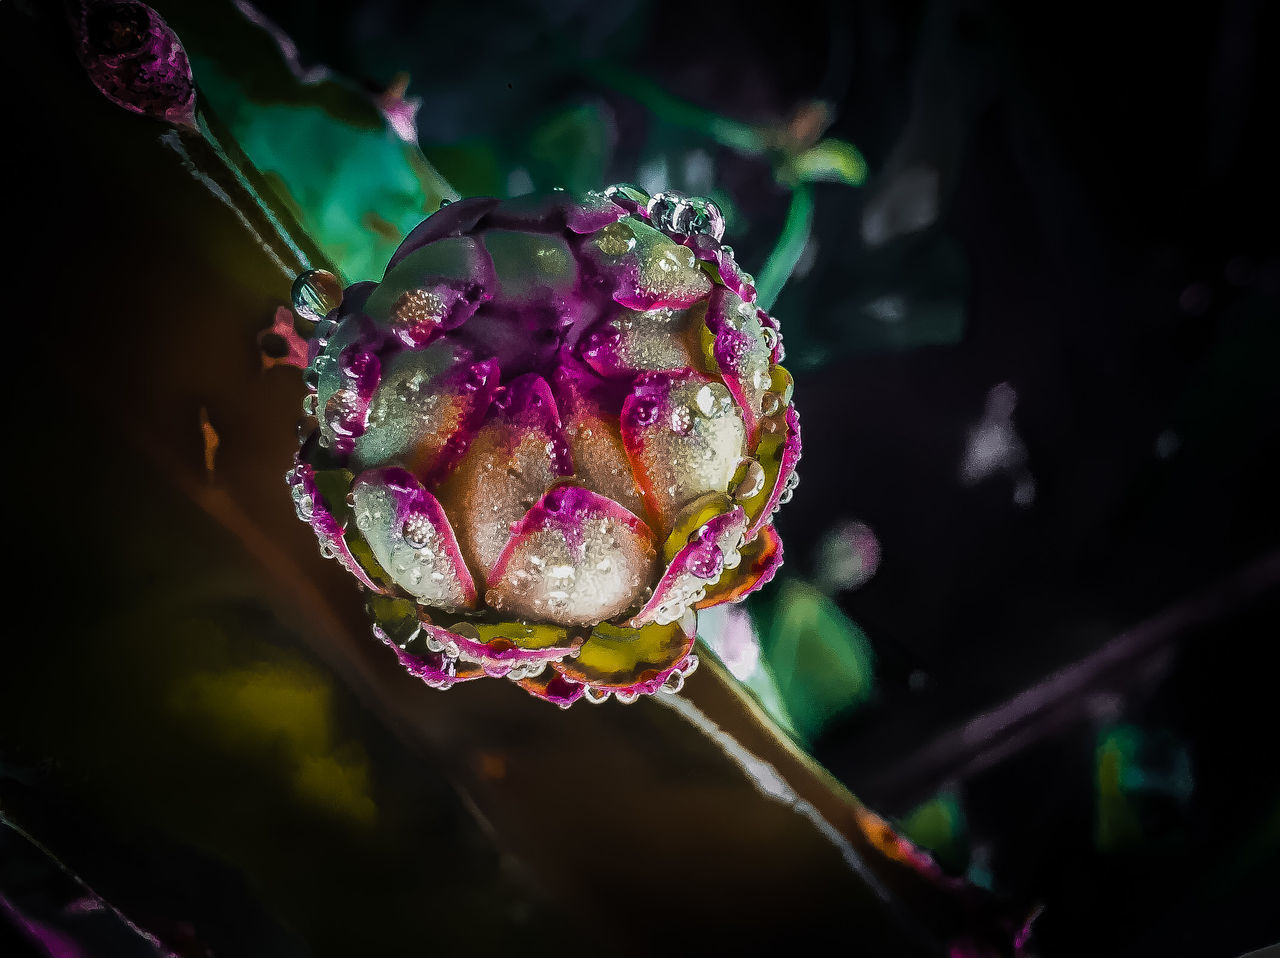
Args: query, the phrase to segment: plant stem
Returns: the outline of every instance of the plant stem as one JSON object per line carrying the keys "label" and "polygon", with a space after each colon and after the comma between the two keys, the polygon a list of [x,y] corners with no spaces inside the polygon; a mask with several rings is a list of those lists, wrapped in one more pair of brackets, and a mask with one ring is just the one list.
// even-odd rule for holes
{"label": "plant stem", "polygon": [[803,254],[811,232],[814,204],[811,185],[801,183],[795,187],[782,231],[759,276],[757,284],[758,304],[761,309],[770,310]]}

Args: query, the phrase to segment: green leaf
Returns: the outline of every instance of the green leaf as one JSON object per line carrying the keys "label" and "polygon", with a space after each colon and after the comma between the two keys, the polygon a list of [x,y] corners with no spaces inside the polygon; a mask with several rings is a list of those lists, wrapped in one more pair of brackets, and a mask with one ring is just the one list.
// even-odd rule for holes
{"label": "green leaf", "polygon": [[384,123],[373,127],[347,122],[318,102],[270,103],[251,100],[245,88],[210,59],[192,58],[200,88],[252,163],[264,173],[314,241],[336,265],[346,282],[380,277],[387,262],[404,235],[439,206],[441,199],[456,196],[415,147],[403,141]]}
{"label": "green leaf", "polygon": [[426,157],[449,183],[463,196],[502,196],[506,194],[506,176],[503,170],[503,162],[493,144],[483,140],[471,140],[461,143],[426,147]]}
{"label": "green leaf", "polygon": [[775,586],[772,608],[760,602],[751,610],[758,619],[764,657],[794,728],[804,742],[811,742],[832,718],[870,699],[874,686],[874,653],[864,633],[828,597],[806,583],[792,579]]}
{"label": "green leaf", "polygon": [[824,140],[790,160],[784,168],[783,176],[793,181],[808,182],[831,182],[854,186],[864,185],[868,171],[865,159],[853,144],[834,138]]}
{"label": "green leaf", "polygon": [[603,184],[613,140],[612,116],[599,104],[583,104],[554,115],[532,132],[527,145],[527,154],[536,187],[544,189],[558,186],[576,194],[598,188]]}
{"label": "green leaf", "polygon": [[918,806],[896,822],[898,829],[917,846],[931,853],[937,862],[952,873],[962,871],[968,860],[967,824],[963,806],[955,792],[944,791]]}

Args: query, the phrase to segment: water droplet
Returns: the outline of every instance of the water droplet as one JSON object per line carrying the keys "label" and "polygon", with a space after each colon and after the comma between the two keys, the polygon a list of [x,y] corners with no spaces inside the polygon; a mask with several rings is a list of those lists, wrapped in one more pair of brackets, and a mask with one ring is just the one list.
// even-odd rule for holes
{"label": "water droplet", "polygon": [[660,604],[655,614],[654,620],[657,625],[666,625],[676,621],[681,618],[685,611],[684,605],[677,599]]}
{"label": "water droplet", "polygon": [[786,423],[784,417],[780,416],[767,416],[760,421],[760,426],[764,433],[773,434],[786,431]]}
{"label": "water droplet", "polygon": [[766,349],[771,352],[776,348],[779,338],[778,332],[771,327],[766,325],[762,325],[761,334]]}
{"label": "water droplet", "polygon": [[730,488],[732,497],[740,502],[754,498],[762,491],[766,478],[763,466],[756,460],[752,458],[744,458],[739,464],[732,479]]}
{"label": "water droplet", "polygon": [[296,279],[292,288],[292,300],[295,311],[303,318],[317,323],[333,310],[341,306],[343,298],[343,291],[341,283],[337,276],[327,270],[313,269],[302,272]]}
{"label": "water droplet", "polygon": [[689,197],[675,191],[664,191],[654,195],[645,206],[651,223],[656,228],[676,236],[687,236],[699,234],[711,236],[718,241],[723,237],[725,224],[723,214],[714,202],[702,197]]}
{"label": "water droplet", "polygon": [[695,405],[700,413],[705,417],[710,418],[716,410],[717,406],[715,394],[710,383],[702,387],[696,394],[694,398]]}
{"label": "water droplet", "polygon": [[295,500],[295,507],[299,519],[306,522],[310,522],[314,514],[314,501],[311,495],[304,492],[297,496]]}
{"label": "water droplet", "polygon": [[632,417],[637,424],[643,426],[652,425],[656,420],[659,409],[659,403],[653,399],[645,398],[637,401],[632,408]]}
{"label": "water droplet", "polygon": [[604,196],[614,202],[620,202],[626,208],[645,209],[650,199],[648,194],[636,185],[629,183],[619,183],[607,187],[603,192]]}
{"label": "water droplet", "polygon": [[677,229],[676,222],[683,214],[686,198],[681,194],[675,191],[663,191],[653,195],[646,205],[646,212],[653,227],[671,233]]}
{"label": "water droplet", "polygon": [[425,549],[435,536],[435,529],[428,517],[420,513],[410,514],[405,520],[402,529],[402,536],[407,544],[415,550]]}
{"label": "water droplet", "polygon": [[319,410],[319,396],[313,393],[310,393],[304,396],[302,403],[302,411],[305,416],[317,417]]}
{"label": "water droplet", "polygon": [[779,497],[778,504],[782,505],[790,502],[793,497],[795,488],[799,485],[799,477],[798,473],[794,472],[787,478],[783,491]]}
{"label": "water droplet", "polygon": [[785,406],[791,402],[794,389],[794,380],[788,370],[781,366],[774,366],[770,372],[771,379],[770,390],[781,397],[782,402]]}
{"label": "water droplet", "polygon": [[685,406],[677,406],[672,410],[671,419],[671,427],[674,432],[680,435],[684,435],[688,433],[692,427],[693,423],[693,415],[691,410]]}
{"label": "water droplet", "polygon": [[352,390],[343,389],[334,393],[325,404],[324,420],[329,429],[340,436],[351,436],[356,434],[359,419],[358,408],[360,404],[358,395]]}
{"label": "water droplet", "polygon": [[761,397],[761,408],[762,414],[766,417],[775,417],[782,409],[784,405],[783,398],[776,393],[767,390]]}
{"label": "water droplet", "polygon": [[688,570],[692,575],[702,580],[709,580],[718,579],[724,566],[724,553],[712,542],[707,544],[705,548],[700,548],[690,558]]}
{"label": "water droplet", "polygon": [[477,391],[487,383],[488,375],[488,366],[485,364],[476,364],[470,367],[462,383],[464,389],[471,392]]}
{"label": "water droplet", "polygon": [[634,248],[636,244],[636,239],[634,234],[628,226],[621,222],[616,222],[604,227],[595,234],[594,241],[600,252],[606,256],[617,258],[623,256]]}

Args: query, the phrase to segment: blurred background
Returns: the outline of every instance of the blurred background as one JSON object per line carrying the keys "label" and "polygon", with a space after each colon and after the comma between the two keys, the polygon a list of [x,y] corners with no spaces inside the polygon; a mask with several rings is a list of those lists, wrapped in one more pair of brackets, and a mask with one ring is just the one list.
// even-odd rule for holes
{"label": "blurred background", "polygon": [[[1280,385],[1280,160],[1273,4],[1234,0],[1178,13],[1124,5],[1053,10],[991,0],[829,3],[768,9],[634,1],[211,3],[154,3],[183,41],[211,122],[243,151],[276,201],[349,282],[377,276],[400,238],[448,193],[507,196],[625,182],[713,197],[726,213],[728,238],[781,321],[806,441],[799,489],[777,518],[788,561],[775,583],[745,605],[703,613],[701,637],[786,734],[953,877],[1035,914],[1037,955],[1237,955],[1280,939],[1280,785],[1271,648],[1280,636]],[[551,771],[487,805],[480,782],[511,781],[517,759],[476,743],[511,736],[567,774],[592,778],[592,755],[635,747],[645,768],[697,783],[712,759],[678,750],[671,718],[640,748],[628,718],[564,715],[572,741],[462,725],[501,707],[472,695],[464,719],[405,684],[395,720],[370,708],[370,690],[388,679],[373,652],[326,653],[324,624],[260,599],[235,550],[305,554],[307,582],[360,609],[350,582],[318,565],[279,484],[296,415],[244,404],[243,380],[282,410],[294,403],[291,370],[260,367],[255,336],[288,293],[242,234],[158,140],[160,123],[114,110],[86,80],[64,19],[22,2],[2,13],[13,192],[38,199],[13,285],[35,293],[16,394],[43,396],[11,494],[34,581],[11,605],[39,613],[8,637],[0,684],[0,926],[25,953],[32,923],[94,944],[62,954],[424,954],[423,933],[447,952],[581,946],[683,950],[679,928],[724,925],[725,952],[834,936],[866,954],[931,953],[839,919],[841,894],[795,847],[752,865],[792,912],[755,937],[740,894],[707,890],[739,863],[705,854],[706,884],[662,878],[680,891],[661,904],[643,882],[610,896],[590,881],[595,859],[635,851],[595,841],[567,860],[508,841],[510,830],[573,821],[562,793],[532,799]],[[687,823],[658,829],[657,844],[688,844],[721,805],[693,798]],[[199,470],[210,420],[222,442],[216,484]],[[689,799],[633,780],[635,806]]]}

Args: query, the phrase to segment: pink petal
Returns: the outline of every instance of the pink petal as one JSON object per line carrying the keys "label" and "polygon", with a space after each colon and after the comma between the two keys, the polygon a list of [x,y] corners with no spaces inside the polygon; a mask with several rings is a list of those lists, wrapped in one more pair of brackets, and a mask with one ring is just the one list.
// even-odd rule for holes
{"label": "pink petal", "polygon": [[417,249],[398,260],[364,304],[364,311],[379,327],[390,331],[411,348],[424,345],[439,332],[456,328],[468,319],[480,305],[492,298],[496,280],[492,262],[481,243],[472,237],[448,236]]}
{"label": "pink petal", "polygon": [[447,628],[423,622],[421,628],[429,640],[429,647],[441,647],[446,653],[483,666],[490,675],[501,676],[516,668],[531,668],[572,656],[583,643],[585,637],[572,634],[567,630],[541,624],[501,623],[496,624],[461,622]]}
{"label": "pink petal", "polygon": [[718,261],[719,274],[723,285],[738,296],[745,302],[754,303],[757,297],[757,293],[754,283],[754,278],[748,273],[741,269],[729,248],[722,248]]}
{"label": "pink petal", "polygon": [[777,365],[785,360],[785,350],[782,339],[780,324],[778,320],[762,310],[756,310],[762,327],[762,331],[772,331],[763,333],[768,339],[772,339],[770,363]]}
{"label": "pink petal", "polygon": [[551,389],[542,377],[531,373],[517,378],[496,396],[484,425],[479,429],[469,447],[437,492],[455,523],[463,554],[478,579],[487,578],[508,544],[512,527],[543,495],[553,482],[572,473],[572,463]]}
{"label": "pink petal", "polygon": [[422,604],[451,611],[474,608],[477,603],[475,584],[464,562],[450,523],[438,501],[405,468],[391,467],[365,472],[353,484],[355,521],[378,562],[396,584]]}
{"label": "pink petal", "polygon": [[752,539],[770,519],[779,506],[782,497],[793,481],[793,475],[801,454],[801,441],[798,414],[793,406],[788,406],[784,413],[762,419],[760,440],[754,456],[764,468],[766,477],[765,489],[769,490],[767,498],[762,494],[744,503],[750,522],[747,534],[748,540]]}
{"label": "pink petal", "polygon": [[[553,381],[553,389],[561,415],[565,435],[570,447],[575,477],[581,484],[620,504],[632,513],[643,518],[646,514],[645,502],[623,445],[618,417],[605,412],[610,396],[602,395],[606,390],[598,384],[592,384],[590,372],[566,364],[558,369]],[[612,404],[616,409],[622,400],[617,399]]]}
{"label": "pink petal", "polygon": [[637,628],[651,622],[663,624],[678,620],[686,610],[693,608],[705,598],[707,589],[719,582],[723,573],[737,567],[741,558],[738,548],[747,520],[742,507],[734,506],[731,510],[711,519],[695,531],[671,562],[648,602],[626,625]]}
{"label": "pink petal", "polygon": [[426,246],[448,236],[456,236],[470,231],[501,202],[497,198],[473,197],[450,203],[431,215],[409,233],[390,259],[387,274],[409,255]]}
{"label": "pink petal", "polygon": [[495,360],[472,362],[469,352],[443,340],[422,350],[404,351],[394,355],[382,370],[382,378],[369,406],[366,430],[355,441],[353,461],[357,469],[394,462],[404,466],[430,486],[444,476],[466,451],[498,387],[499,366]]}
{"label": "pink petal", "polygon": [[576,259],[561,236],[491,228],[483,236],[484,245],[493,264],[496,284],[492,289],[492,301],[496,304],[524,307],[553,303],[571,295],[578,278]]}
{"label": "pink petal", "polygon": [[566,625],[593,625],[617,615],[634,606],[652,580],[657,562],[652,535],[645,523],[613,501],[581,487],[565,485],[552,489],[513,528],[510,542],[494,568],[485,597],[486,604],[506,614]]}
{"label": "pink petal", "polygon": [[307,522],[312,528],[320,542],[322,555],[336,559],[366,587],[378,593],[387,593],[387,589],[373,580],[352,554],[344,535],[344,531],[328,508],[317,486],[313,466],[304,462],[297,462],[287,478],[299,518]]}
{"label": "pink petal", "polygon": [[725,572],[715,586],[708,589],[705,598],[696,604],[698,609],[706,608],[728,602],[739,602],[771,581],[783,563],[782,539],[770,522],[761,528],[755,538],[741,548],[741,561],[737,568]]}
{"label": "pink petal", "polygon": [[744,414],[748,435],[754,438],[761,413],[761,398],[770,387],[770,365],[771,349],[767,343],[757,311],[728,289],[718,286],[711,297],[707,312],[706,324],[713,336],[712,357],[726,384]]}
{"label": "pink petal", "polygon": [[600,375],[609,378],[632,376],[641,372],[690,368],[694,363],[694,351],[691,345],[695,343],[705,310],[700,305],[687,310],[661,308],[644,311],[622,310],[597,322],[580,341],[579,350],[584,360]]}
{"label": "pink petal", "polygon": [[421,679],[429,686],[442,689],[448,688],[457,683],[485,677],[487,673],[481,665],[467,662],[444,651],[434,651],[420,648],[416,639],[413,645],[417,651],[409,651],[394,641],[376,625],[373,633],[395,653],[402,667],[412,675]]}
{"label": "pink petal", "polygon": [[608,225],[585,239],[582,245],[584,260],[591,274],[619,304],[631,309],[646,310],[658,307],[686,308],[709,294],[713,283],[698,265],[694,253],[635,217],[628,217]]}
{"label": "pink petal", "polygon": [[593,233],[618,220],[626,215],[626,210],[611,201],[601,193],[590,192],[578,202],[569,204],[566,209],[566,226],[570,231],[580,234]]}
{"label": "pink petal", "polygon": [[540,676],[519,680],[518,684],[532,695],[558,705],[562,708],[568,708],[582,696],[585,690],[585,686],[549,669]]}
{"label": "pink petal", "polygon": [[653,515],[659,518],[663,537],[669,532],[676,516],[689,502],[708,492],[725,492],[746,449],[746,434],[742,416],[725,385],[691,370],[650,373],[639,378],[622,406],[621,427],[623,442]]}

